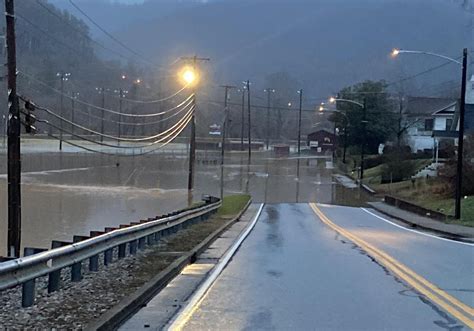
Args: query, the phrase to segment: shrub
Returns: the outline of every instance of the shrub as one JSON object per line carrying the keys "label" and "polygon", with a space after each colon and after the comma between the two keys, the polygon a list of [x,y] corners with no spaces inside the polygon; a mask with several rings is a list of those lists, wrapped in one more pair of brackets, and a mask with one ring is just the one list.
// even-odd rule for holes
{"label": "shrub", "polygon": [[[464,150],[463,170],[462,185],[462,195],[474,195],[474,164],[470,161],[474,156],[474,136],[469,136],[465,139]],[[438,172],[439,176],[443,179],[445,179],[448,184],[446,188],[446,195],[452,196],[455,190],[456,181],[457,165],[457,161],[453,151],[453,155]],[[451,150],[454,150],[454,146],[452,146]]]}
{"label": "shrub", "polygon": [[414,173],[416,171],[414,162],[410,162],[410,153],[406,153],[406,149],[405,152],[394,152],[386,155],[386,162],[382,168],[381,181],[383,183],[395,182],[399,182],[410,178]]}

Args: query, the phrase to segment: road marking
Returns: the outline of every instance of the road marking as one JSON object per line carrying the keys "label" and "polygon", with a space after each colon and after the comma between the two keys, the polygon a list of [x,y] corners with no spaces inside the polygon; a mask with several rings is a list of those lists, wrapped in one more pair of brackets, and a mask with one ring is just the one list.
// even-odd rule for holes
{"label": "road marking", "polygon": [[[327,217],[322,212],[315,203],[310,203],[311,208],[320,219],[324,223],[337,232],[350,240],[364,250],[379,262],[419,292],[444,309],[452,315],[472,329],[474,329],[474,321],[472,318],[474,311],[471,307],[461,302],[425,279],[387,254],[334,223]],[[463,311],[461,311],[454,307],[455,305]]]}
{"label": "road marking", "polygon": [[468,243],[440,237],[419,231],[411,229],[405,227],[390,221],[370,211],[365,208],[361,208],[362,210],[371,215],[385,222],[404,230],[422,235],[441,240],[450,242],[452,243],[465,245],[470,246],[474,246],[474,244],[472,243]]}
{"label": "road marking", "polygon": [[216,280],[243,242],[253,229],[263,209],[264,205],[263,202],[260,206],[258,211],[252,222],[240,236],[236,242],[230,247],[225,255],[217,264],[208,277],[191,297],[186,304],[165,327],[166,330],[182,330],[185,325],[200,305]]}

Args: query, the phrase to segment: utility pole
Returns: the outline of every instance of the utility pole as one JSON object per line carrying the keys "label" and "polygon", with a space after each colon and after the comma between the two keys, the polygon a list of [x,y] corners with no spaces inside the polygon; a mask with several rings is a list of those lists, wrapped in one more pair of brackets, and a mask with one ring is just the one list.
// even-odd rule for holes
{"label": "utility pole", "polygon": [[247,93],[248,113],[248,164],[252,163],[251,162],[251,152],[252,154],[251,147],[251,143],[252,145],[251,138],[251,97],[250,86],[250,82],[248,79],[246,82]]}
{"label": "utility pole", "polygon": [[103,136],[105,128],[104,127],[105,108],[105,90],[106,89],[102,88],[102,93],[101,108],[101,142],[103,142]]}
{"label": "utility pole", "polygon": [[[197,104],[196,95],[197,88],[194,85],[193,92],[193,97],[192,106],[194,109],[191,119],[190,123],[191,129],[190,140],[189,159],[188,182],[188,190],[190,194],[194,187],[194,169],[195,165],[196,143],[196,118],[195,116]],[[193,69],[194,73],[196,73],[197,66],[198,62],[210,61],[210,58],[201,58],[196,56],[190,57],[182,57],[181,60],[188,61],[192,61]],[[190,200],[192,200],[192,196],[190,196]],[[192,201],[188,201],[188,203],[192,203]]]}
{"label": "utility pole", "polygon": [[57,78],[58,76],[60,80],[60,116],[61,116],[60,121],[60,125],[59,144],[59,150],[62,151],[63,139],[63,126],[64,108],[64,82],[68,80],[71,74],[63,71],[56,73]]}
{"label": "utility pole", "polygon": [[269,149],[270,131],[270,115],[271,97],[271,93],[274,93],[275,91],[274,89],[268,88],[264,90],[267,94],[267,100],[266,119],[266,147],[267,151]]}
{"label": "utility pole", "polygon": [[101,96],[101,132],[100,141],[103,142],[104,126],[105,107],[105,88],[101,87],[96,87],[96,89]]}
{"label": "utility pole", "polygon": [[[121,137],[121,129],[122,111],[123,103],[124,91],[121,87],[119,90],[119,112],[118,129],[118,138],[120,139]],[[118,142],[119,147],[120,145],[120,141],[119,139]]]}
{"label": "utility pole", "polygon": [[[78,97],[79,93],[77,92],[71,92],[71,122],[74,123],[75,123],[75,99]],[[74,136],[75,127],[74,124],[71,124],[71,131]]]}
{"label": "utility pole", "polygon": [[360,184],[362,184],[362,181],[364,177],[364,162],[365,146],[367,142],[366,126],[367,122],[366,113],[367,115],[367,100],[368,99],[364,98],[363,107],[363,118],[362,122],[363,126],[363,133],[364,131],[363,137],[363,141],[361,147],[361,153],[360,174]]}
{"label": "utility pole", "polygon": [[302,112],[303,94],[303,89],[301,89],[298,91],[299,97],[299,107],[298,126],[298,143],[297,147],[298,155],[300,155],[301,147],[301,132]]}
{"label": "utility pole", "polygon": [[345,119],[344,122],[344,137],[343,156],[343,160],[342,161],[344,165],[346,163],[346,159],[347,141],[347,130],[348,126],[347,119]]}
{"label": "utility pole", "polygon": [[7,253],[9,257],[20,257],[21,233],[21,169],[20,136],[21,125],[19,105],[19,101],[17,96],[16,57],[15,15],[14,10],[14,0],[5,0],[6,32],[7,59],[8,73],[8,89],[9,93],[8,98],[9,111],[8,120],[8,176],[8,232]]}
{"label": "utility pole", "polygon": [[463,156],[464,134],[465,110],[466,89],[467,79],[467,60],[468,52],[467,48],[464,48],[463,53],[462,74],[461,97],[460,104],[459,129],[457,159],[456,185],[455,196],[455,218],[460,220],[461,216],[461,209],[462,187]]}
{"label": "utility pole", "polygon": [[242,96],[241,121],[241,148],[240,146],[241,151],[244,151],[244,131],[245,113],[245,88],[240,92],[242,92]]}
{"label": "utility pole", "polygon": [[228,113],[228,102],[229,90],[232,89],[236,88],[236,86],[226,85],[222,86],[225,90],[224,111],[224,120],[222,125],[221,134],[221,176],[220,195],[221,201],[224,197],[224,167],[225,149],[226,131],[227,127]]}

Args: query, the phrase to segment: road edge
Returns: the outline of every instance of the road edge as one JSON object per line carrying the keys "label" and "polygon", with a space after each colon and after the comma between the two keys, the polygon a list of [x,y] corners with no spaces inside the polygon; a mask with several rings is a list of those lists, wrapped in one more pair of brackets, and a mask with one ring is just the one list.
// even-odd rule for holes
{"label": "road edge", "polygon": [[440,236],[444,236],[456,241],[470,243],[472,243],[474,238],[468,235],[452,232],[420,224],[416,222],[408,220],[402,217],[389,212],[380,208],[376,205],[369,203],[369,207],[380,213],[391,218],[399,221],[404,224],[410,229],[417,229],[439,235]]}
{"label": "road edge", "polygon": [[261,214],[265,204],[261,202],[259,209],[250,224],[228,250],[223,257],[205,279],[183,307],[179,310],[167,325],[162,329],[167,330],[181,330],[184,325],[189,319],[195,308],[198,306],[215,282],[217,278],[223,271],[255,226]]}
{"label": "road edge", "polygon": [[135,313],[148,303],[151,299],[172,281],[188,265],[194,263],[198,255],[205,251],[217,238],[231,226],[238,221],[247,210],[252,203],[251,198],[237,216],[230,220],[218,229],[212,233],[203,241],[183,256],[179,258],[131,295],[123,299],[116,305],[104,314],[86,326],[84,330],[115,330],[126,321]]}

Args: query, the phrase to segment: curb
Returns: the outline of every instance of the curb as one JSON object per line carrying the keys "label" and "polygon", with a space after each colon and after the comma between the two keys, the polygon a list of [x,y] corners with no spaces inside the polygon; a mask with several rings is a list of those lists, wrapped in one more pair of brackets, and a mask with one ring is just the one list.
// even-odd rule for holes
{"label": "curb", "polygon": [[467,237],[459,234],[453,233],[446,231],[435,229],[412,222],[398,216],[391,214],[390,213],[380,209],[373,205],[369,204],[371,208],[387,216],[402,222],[403,223],[414,229],[419,229],[427,231],[457,240],[462,242],[466,242],[471,243],[474,238],[467,236]]}
{"label": "curb", "polygon": [[229,263],[240,248],[243,242],[253,230],[261,214],[265,204],[262,203],[253,219],[247,227],[233,243],[208,275],[186,303],[164,327],[163,330],[181,330],[184,325],[190,318],[194,310],[202,301],[219,276]]}
{"label": "curb", "polygon": [[239,214],[212,233],[190,251],[175,261],[145,284],[136,292],[120,301],[119,303],[97,319],[86,326],[84,330],[115,330],[141,308],[144,306],[175,277],[188,265],[194,263],[199,255],[205,250],[225,231],[232,225],[237,222],[250,205],[253,199],[249,199],[248,203],[244,207]]}

